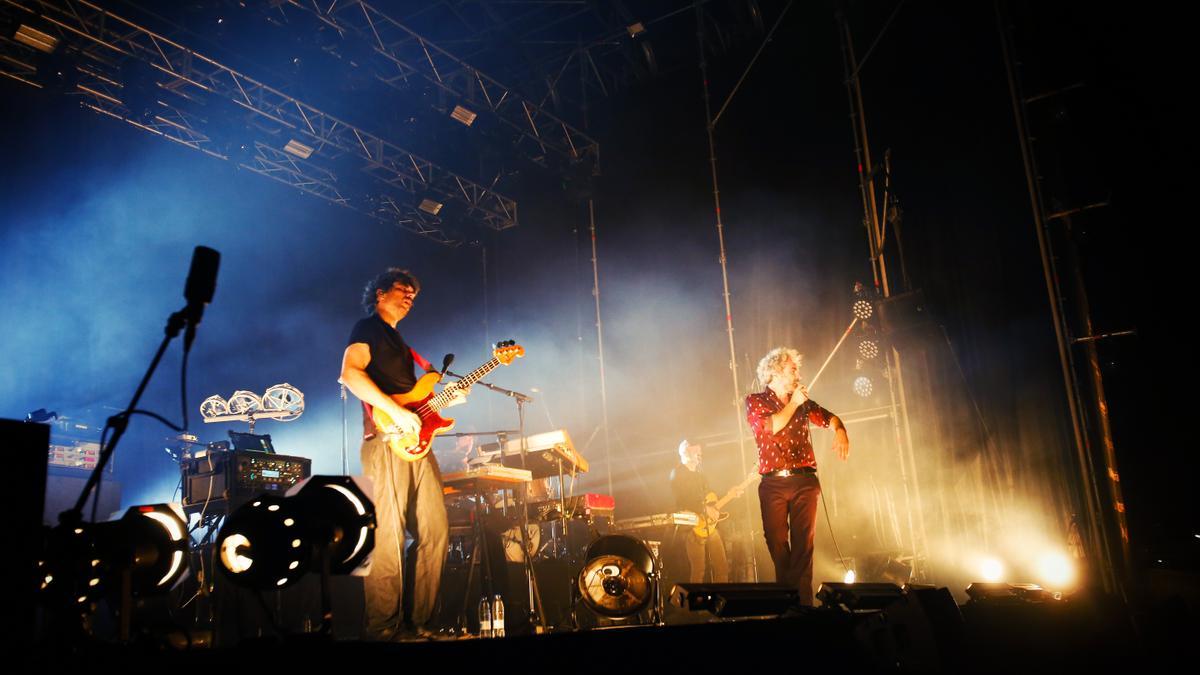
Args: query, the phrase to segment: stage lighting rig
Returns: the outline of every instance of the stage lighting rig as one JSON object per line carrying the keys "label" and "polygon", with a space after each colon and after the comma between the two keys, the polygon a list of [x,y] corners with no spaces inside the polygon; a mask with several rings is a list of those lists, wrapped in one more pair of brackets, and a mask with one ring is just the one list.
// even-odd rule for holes
{"label": "stage lighting rig", "polygon": [[640,612],[652,605],[652,622],[661,623],[662,611],[659,565],[654,555],[642,541],[625,535],[608,535],[599,538],[590,545],[585,554],[585,562],[576,579],[575,590],[584,605],[601,617],[622,622],[636,618]]}
{"label": "stage lighting rig", "polygon": [[260,396],[248,390],[239,390],[234,392],[227,401],[219,395],[208,396],[200,405],[200,410],[204,423],[213,423],[233,421],[242,421],[248,423],[253,434],[255,422],[260,419],[271,419],[282,422],[292,421],[299,418],[303,413],[305,408],[303,392],[288,383],[280,383],[269,388]]}
{"label": "stage lighting rig", "polygon": [[434,216],[437,216],[445,205],[432,199],[424,198],[418,206],[419,210]]}
{"label": "stage lighting rig", "polygon": [[873,313],[873,305],[868,299],[857,299],[852,305],[852,313],[857,320],[864,321],[870,318]]}
{"label": "stage lighting rig", "polygon": [[853,390],[859,397],[867,398],[871,396],[873,392],[873,384],[871,378],[865,375],[860,375],[853,381]]}
{"label": "stage lighting rig", "polygon": [[471,111],[465,108],[460,105],[456,105],[452,111],[450,117],[466,126],[470,127],[477,118],[477,113]]}
{"label": "stage lighting rig", "polygon": [[858,349],[859,356],[864,360],[870,360],[876,358],[879,353],[879,348],[878,344],[874,339],[868,338],[864,338],[859,342]]}
{"label": "stage lighting rig", "polygon": [[316,476],[295,485],[284,498],[265,494],[235,510],[221,528],[216,545],[223,575],[237,585],[256,590],[282,589],[295,584],[310,570],[321,574],[323,613],[322,633],[330,634],[332,615],[329,607],[328,576],[365,572],[369,555],[374,548],[375,510],[369,495],[353,478],[346,476]]}
{"label": "stage lighting rig", "polygon": [[96,602],[103,597],[119,597],[121,639],[129,639],[133,597],[166,593],[188,574],[188,543],[186,520],[178,504],[155,504],[130,507],[119,520],[97,523],[62,524],[47,531],[42,559],[37,564],[39,587],[44,603],[57,612],[75,611],[82,617],[94,610]]}

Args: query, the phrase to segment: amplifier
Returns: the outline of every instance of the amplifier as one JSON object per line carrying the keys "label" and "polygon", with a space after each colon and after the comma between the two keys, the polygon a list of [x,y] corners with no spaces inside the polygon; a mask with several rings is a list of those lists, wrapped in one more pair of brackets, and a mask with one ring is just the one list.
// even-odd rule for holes
{"label": "amplifier", "polygon": [[291,487],[311,474],[311,460],[307,458],[244,450],[232,450],[221,452],[207,452],[204,456],[186,460],[181,465],[183,476],[183,503],[185,507],[197,507],[205,504],[232,508],[255,496],[265,493],[283,496]]}

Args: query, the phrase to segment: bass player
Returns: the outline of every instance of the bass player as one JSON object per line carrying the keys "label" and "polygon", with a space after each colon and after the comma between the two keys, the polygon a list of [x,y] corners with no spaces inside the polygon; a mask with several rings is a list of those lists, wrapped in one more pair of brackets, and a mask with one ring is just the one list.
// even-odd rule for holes
{"label": "bass player", "polygon": [[[430,363],[410,348],[395,327],[410,311],[421,286],[415,276],[403,269],[390,268],[365,285],[362,308],[370,315],[354,324],[343,357],[340,381],[364,403],[364,430],[361,454],[363,472],[373,480],[377,526],[371,568],[364,582],[367,639],[393,641],[436,638],[437,634],[427,626],[434,611],[449,539],[449,528],[440,469],[432,452],[410,462],[390,450],[384,434],[416,435],[421,428],[421,418],[392,399],[392,395],[408,393],[417,383],[415,364],[432,371]],[[378,429],[371,416],[375,407],[395,422],[392,429]],[[405,556],[405,531],[414,539]],[[406,587],[413,595],[406,604],[404,596]]]}

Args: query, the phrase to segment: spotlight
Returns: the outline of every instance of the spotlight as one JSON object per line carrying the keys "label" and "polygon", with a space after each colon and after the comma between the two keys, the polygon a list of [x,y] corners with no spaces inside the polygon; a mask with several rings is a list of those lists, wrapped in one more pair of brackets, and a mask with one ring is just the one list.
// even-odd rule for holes
{"label": "spotlight", "polygon": [[441,203],[425,197],[418,206],[419,210],[435,216],[439,214],[444,205]]}
{"label": "spotlight", "polygon": [[262,397],[262,406],[265,411],[286,411],[293,414],[286,417],[277,418],[279,422],[291,421],[298,418],[304,411],[304,396],[298,389],[287,383],[281,383],[273,386],[265,391]]}
{"label": "spotlight", "polygon": [[228,405],[224,398],[217,395],[213,395],[204,400],[200,406],[200,410],[202,417],[207,418],[225,415],[229,413]]}
{"label": "spotlight", "polygon": [[870,301],[863,299],[859,299],[854,302],[852,306],[852,313],[857,319],[865,321],[871,317],[873,312],[873,307]]}
{"label": "spotlight", "polygon": [[636,22],[626,27],[627,32],[631,38],[635,38],[642,34],[646,31],[644,24],[641,22]]}
{"label": "spotlight", "polygon": [[625,535],[608,535],[599,538],[588,547],[585,556],[586,561],[577,578],[576,587],[584,604],[597,614],[611,619],[627,620],[636,616],[658,595],[658,571],[654,556],[641,541]]}
{"label": "spotlight", "polygon": [[290,139],[283,149],[286,152],[300,159],[308,159],[315,150],[311,147],[306,145],[294,139]]}
{"label": "spotlight", "polygon": [[873,391],[873,385],[871,380],[868,376],[860,375],[853,381],[853,391],[861,397],[865,398],[870,396]]}
{"label": "spotlight", "polygon": [[[185,518],[178,504],[156,504],[130,507],[120,520],[97,523],[62,524],[48,532],[44,560],[39,563],[40,588],[50,599],[85,607],[112,588],[138,596],[167,592],[188,572],[187,553],[189,546]],[[128,586],[123,585],[123,575],[128,572]]]}
{"label": "spotlight", "polygon": [[263,495],[242,506],[229,516],[218,537],[217,544],[223,573],[238,585],[262,590],[288,587],[295,583],[325,556],[330,574],[350,574],[363,564],[374,547],[375,508],[366,492],[349,476],[316,476],[293,487],[286,497]]}
{"label": "spotlight", "polygon": [[880,610],[903,598],[903,590],[894,584],[886,583],[849,583],[823,582],[817,592],[816,597],[821,601],[823,606],[836,607],[851,611]]}
{"label": "spotlight", "polygon": [[460,105],[456,105],[451,113],[450,117],[466,126],[471,126],[477,117],[478,114],[465,108]]}
{"label": "spotlight", "polygon": [[230,414],[239,415],[251,414],[262,409],[263,407],[261,398],[255,393],[245,390],[238,390],[228,399],[227,409]]}
{"label": "spotlight", "polygon": [[988,558],[983,561],[980,568],[981,576],[988,582],[1000,582],[1004,575],[1004,568],[1002,564],[999,560],[992,558]]}
{"label": "spotlight", "polygon": [[878,344],[873,339],[867,338],[860,341],[858,347],[858,352],[861,358],[865,360],[873,359],[878,356],[879,350]]}
{"label": "spotlight", "polygon": [[1074,567],[1066,556],[1059,553],[1045,553],[1038,560],[1038,571],[1042,581],[1051,588],[1062,588],[1071,584],[1074,579]]}
{"label": "spotlight", "polygon": [[1035,584],[1012,584],[996,582],[973,582],[966,588],[966,592],[972,602],[994,601],[1007,602],[1043,602],[1061,599],[1061,594],[1050,592]]}
{"label": "spotlight", "polygon": [[845,572],[843,582],[846,584],[854,584],[856,580],[856,574],[854,569],[850,569]]}
{"label": "spotlight", "polygon": [[44,53],[50,53],[54,52],[59,42],[58,38],[51,35],[26,24],[21,24],[13,36],[14,41],[24,44]]}

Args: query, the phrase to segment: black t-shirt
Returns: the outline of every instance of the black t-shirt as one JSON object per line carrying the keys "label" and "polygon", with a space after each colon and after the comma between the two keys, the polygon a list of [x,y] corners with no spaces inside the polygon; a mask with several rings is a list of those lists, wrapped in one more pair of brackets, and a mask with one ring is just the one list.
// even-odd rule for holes
{"label": "black t-shirt", "polygon": [[397,330],[387,324],[376,314],[358,321],[352,329],[348,344],[363,343],[368,345],[370,352],[370,361],[365,371],[370,378],[384,394],[395,394],[406,393],[411,390],[417,381],[412,351]]}
{"label": "black t-shirt", "polygon": [[677,509],[700,513],[705,497],[709,490],[706,478],[702,472],[689,470],[685,465],[679,463],[671,473],[670,481],[672,492],[675,498]]}

